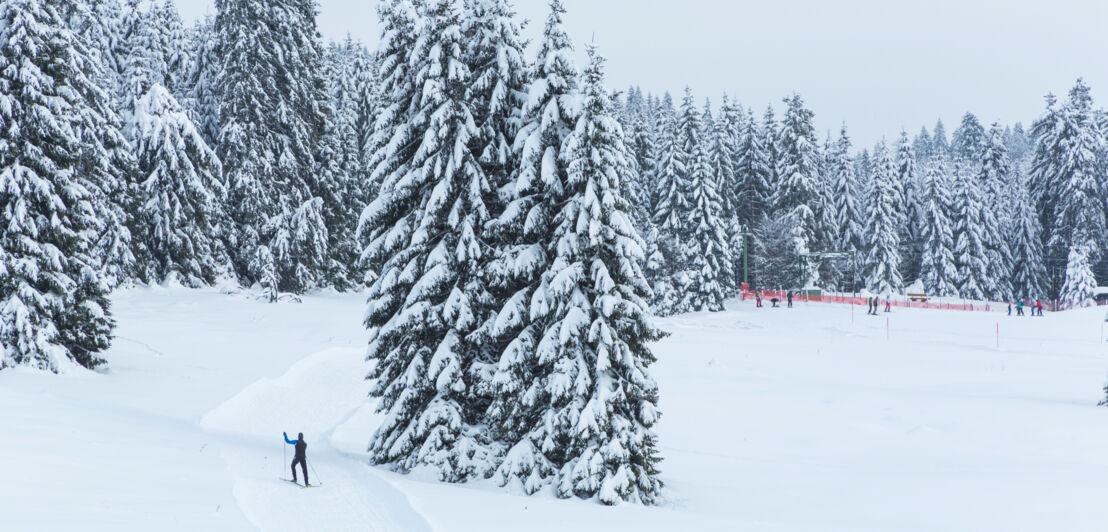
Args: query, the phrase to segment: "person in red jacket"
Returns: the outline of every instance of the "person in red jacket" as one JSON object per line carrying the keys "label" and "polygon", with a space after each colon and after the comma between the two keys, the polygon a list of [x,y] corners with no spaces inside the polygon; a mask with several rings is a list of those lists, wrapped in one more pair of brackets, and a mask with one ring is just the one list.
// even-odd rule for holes
{"label": "person in red jacket", "polygon": [[1036,300],[1036,304],[1035,309],[1039,316],[1043,316],[1043,305],[1041,300]]}

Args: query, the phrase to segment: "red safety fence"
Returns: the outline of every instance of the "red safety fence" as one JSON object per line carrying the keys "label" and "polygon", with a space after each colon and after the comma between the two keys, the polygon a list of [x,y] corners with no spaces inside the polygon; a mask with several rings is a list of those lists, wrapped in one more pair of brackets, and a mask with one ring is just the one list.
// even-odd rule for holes
{"label": "red safety fence", "polygon": [[[900,295],[888,301],[891,307],[947,310],[980,311],[1006,311],[1008,303],[996,302],[933,298],[928,297],[926,301],[914,301],[909,297]],[[827,294],[810,296],[801,292],[793,293],[793,304],[802,302],[869,305],[869,297],[847,295]],[[762,298],[764,303],[769,303],[772,298],[776,298],[782,303],[787,300],[787,292],[783,290],[761,290]],[[756,300],[755,290],[742,290],[741,295],[742,300]],[[879,305],[883,310],[886,302],[884,297],[878,297]],[[1035,304],[1033,302],[1024,306],[1027,311]]]}

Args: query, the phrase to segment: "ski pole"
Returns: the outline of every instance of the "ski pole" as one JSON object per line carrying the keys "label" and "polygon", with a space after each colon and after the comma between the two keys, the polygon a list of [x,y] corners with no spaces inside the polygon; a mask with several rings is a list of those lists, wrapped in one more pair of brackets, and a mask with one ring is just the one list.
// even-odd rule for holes
{"label": "ski pole", "polygon": [[[282,444],[283,455],[282,466],[281,464],[282,470],[287,462],[287,445],[283,443]],[[288,480],[287,478],[283,476],[283,472],[282,474],[282,479]]]}
{"label": "ski pole", "polygon": [[308,463],[308,469],[312,470],[311,471],[311,474],[315,474],[316,476],[316,485],[324,485],[324,481],[320,480],[319,479],[319,473],[316,472],[316,467],[309,462]]}

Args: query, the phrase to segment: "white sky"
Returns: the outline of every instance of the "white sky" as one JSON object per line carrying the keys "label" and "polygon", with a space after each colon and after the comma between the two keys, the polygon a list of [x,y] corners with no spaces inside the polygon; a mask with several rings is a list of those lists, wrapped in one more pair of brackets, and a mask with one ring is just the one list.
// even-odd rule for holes
{"label": "white sky", "polygon": [[[1104,69],[1108,40],[1108,2],[1097,0],[785,0],[763,1],[707,0],[567,0],[566,24],[583,58],[583,43],[594,37],[608,61],[609,86],[623,89],[633,83],[657,94],[669,89],[677,98],[687,83],[701,103],[709,95],[715,103],[724,91],[760,114],[771,101],[780,113],[780,98],[798,90],[815,114],[820,136],[845,120],[856,144],[871,144],[884,136],[894,140],[902,126],[914,135],[922,124],[930,127],[941,117],[949,135],[965,111],[973,111],[983,123],[1024,121],[1025,126],[1042,111],[1045,92],[1065,94],[1079,75],[1092,85],[1094,98],[1108,82]],[[377,40],[376,0],[320,0],[319,27],[325,39],[340,39],[349,33],[373,48]],[[534,40],[541,34],[547,0],[515,0],[518,12],[533,21],[525,33]],[[214,0],[175,0],[186,22],[213,11]]]}

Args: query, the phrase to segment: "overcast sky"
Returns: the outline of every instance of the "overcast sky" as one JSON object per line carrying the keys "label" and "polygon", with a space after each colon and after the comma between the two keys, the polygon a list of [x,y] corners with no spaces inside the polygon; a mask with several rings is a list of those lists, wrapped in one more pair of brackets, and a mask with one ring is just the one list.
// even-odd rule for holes
{"label": "overcast sky", "polygon": [[[898,0],[785,0],[763,1],[707,0],[567,0],[566,26],[579,45],[594,37],[608,61],[609,86],[622,89],[634,83],[652,92],[672,91],[676,97],[689,84],[700,103],[707,96],[715,102],[724,91],[760,114],[770,102],[780,111],[782,97],[797,90],[816,114],[816,125],[821,135],[845,121],[856,143],[871,144],[884,136],[893,141],[903,126],[914,135],[922,124],[930,128],[939,117],[951,133],[964,112],[973,111],[986,126],[993,121],[1028,123],[1042,112],[1045,92],[1064,94],[1080,75],[1092,85],[1094,97],[1103,94],[1108,47],[1108,2],[1097,0]],[[376,0],[320,0],[319,27],[325,39],[339,39],[349,33],[373,48],[377,40]],[[525,33],[537,40],[546,14],[546,0],[515,0],[520,15],[533,21]],[[186,21],[214,11],[212,0],[175,0]]]}

